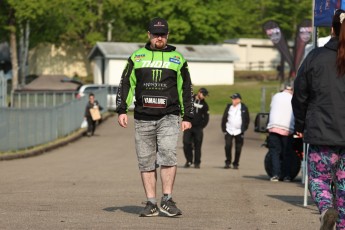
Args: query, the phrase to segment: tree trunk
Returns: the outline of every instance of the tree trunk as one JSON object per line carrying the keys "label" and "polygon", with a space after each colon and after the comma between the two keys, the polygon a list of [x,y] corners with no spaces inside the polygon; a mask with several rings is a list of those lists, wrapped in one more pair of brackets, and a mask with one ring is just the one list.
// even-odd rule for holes
{"label": "tree trunk", "polygon": [[20,84],[22,87],[26,85],[25,79],[27,74],[27,70],[26,66],[27,66],[28,55],[29,43],[30,25],[28,19],[25,24],[25,29],[21,26],[20,48],[20,55],[19,60],[20,60],[19,64],[20,80],[21,78]]}
{"label": "tree trunk", "polygon": [[17,50],[16,31],[15,20],[14,11],[11,7],[9,14],[10,14],[9,18],[10,38],[10,50],[11,54],[12,74],[12,91],[14,91],[18,86],[18,65]]}
{"label": "tree trunk", "polygon": [[18,64],[17,51],[17,47],[16,36],[15,31],[11,31],[10,36],[10,47],[11,53],[12,71],[12,91],[14,91],[18,86]]}

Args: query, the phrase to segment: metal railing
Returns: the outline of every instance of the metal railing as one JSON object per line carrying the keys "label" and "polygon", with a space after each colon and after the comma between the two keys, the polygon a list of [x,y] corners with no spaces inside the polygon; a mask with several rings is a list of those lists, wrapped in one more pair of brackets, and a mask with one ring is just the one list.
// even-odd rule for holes
{"label": "metal railing", "polygon": [[[84,118],[85,108],[89,98],[86,96],[79,99],[73,99],[70,101],[57,106],[44,108],[27,108],[23,109],[15,108],[0,108],[0,151],[4,152],[9,151],[15,151],[32,147],[50,142],[67,135],[79,129]],[[96,98],[105,109],[102,111],[106,111],[107,99],[107,89],[102,89],[94,92]]]}
{"label": "metal railing", "polygon": [[36,92],[34,91],[28,91],[26,92],[16,92],[12,93],[12,107],[17,108],[31,108],[36,107],[34,108],[41,107],[39,108],[53,107],[73,100],[76,96],[76,92],[66,91],[67,92],[45,91]]}

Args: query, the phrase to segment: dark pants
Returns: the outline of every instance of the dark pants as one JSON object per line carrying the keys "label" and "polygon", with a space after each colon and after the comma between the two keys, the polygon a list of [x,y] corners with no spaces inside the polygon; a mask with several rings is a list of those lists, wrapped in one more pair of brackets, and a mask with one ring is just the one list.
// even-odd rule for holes
{"label": "dark pants", "polygon": [[96,121],[92,120],[92,117],[90,116],[85,117],[87,118],[88,127],[87,128],[87,133],[93,135],[95,131],[96,127]]}
{"label": "dark pants", "polygon": [[[283,177],[290,176],[290,172],[292,153],[292,136],[283,136],[279,134],[275,133],[269,133],[268,146],[270,154],[272,158],[272,175],[274,176]],[[282,159],[282,164],[281,162]]]}
{"label": "dark pants", "polygon": [[[230,165],[232,162],[234,166],[239,166],[239,162],[242,148],[244,141],[244,137],[243,133],[240,134],[235,136],[227,133],[225,136],[225,151],[226,159],[225,161],[226,165]],[[233,162],[232,161],[232,147],[233,139],[235,139],[235,158]]]}
{"label": "dark pants", "polygon": [[201,163],[201,149],[203,138],[203,129],[200,127],[191,127],[193,128],[184,131],[183,138],[183,146],[184,152],[187,162],[189,162],[193,163],[193,148],[194,150],[194,164],[197,165]]}

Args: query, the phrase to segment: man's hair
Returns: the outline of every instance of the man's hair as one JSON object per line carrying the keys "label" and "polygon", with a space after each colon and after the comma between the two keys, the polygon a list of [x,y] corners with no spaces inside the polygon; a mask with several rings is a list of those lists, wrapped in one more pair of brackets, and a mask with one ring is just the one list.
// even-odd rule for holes
{"label": "man's hair", "polygon": [[90,92],[89,97],[93,96],[94,97],[95,96],[92,92],[91,94]]}

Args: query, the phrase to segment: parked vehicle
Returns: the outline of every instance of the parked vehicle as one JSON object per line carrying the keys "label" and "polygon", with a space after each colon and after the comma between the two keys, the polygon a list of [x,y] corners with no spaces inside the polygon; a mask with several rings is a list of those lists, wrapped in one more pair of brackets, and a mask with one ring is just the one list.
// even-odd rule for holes
{"label": "parked vehicle", "polygon": [[[82,97],[86,95],[99,89],[106,88],[108,89],[107,102],[107,106],[108,110],[115,111],[116,107],[116,98],[117,92],[119,87],[116,85],[106,85],[90,84],[87,84],[83,85],[78,88],[78,92],[76,96],[78,98]],[[129,108],[129,110],[133,110],[134,108],[135,96],[131,105]]]}

